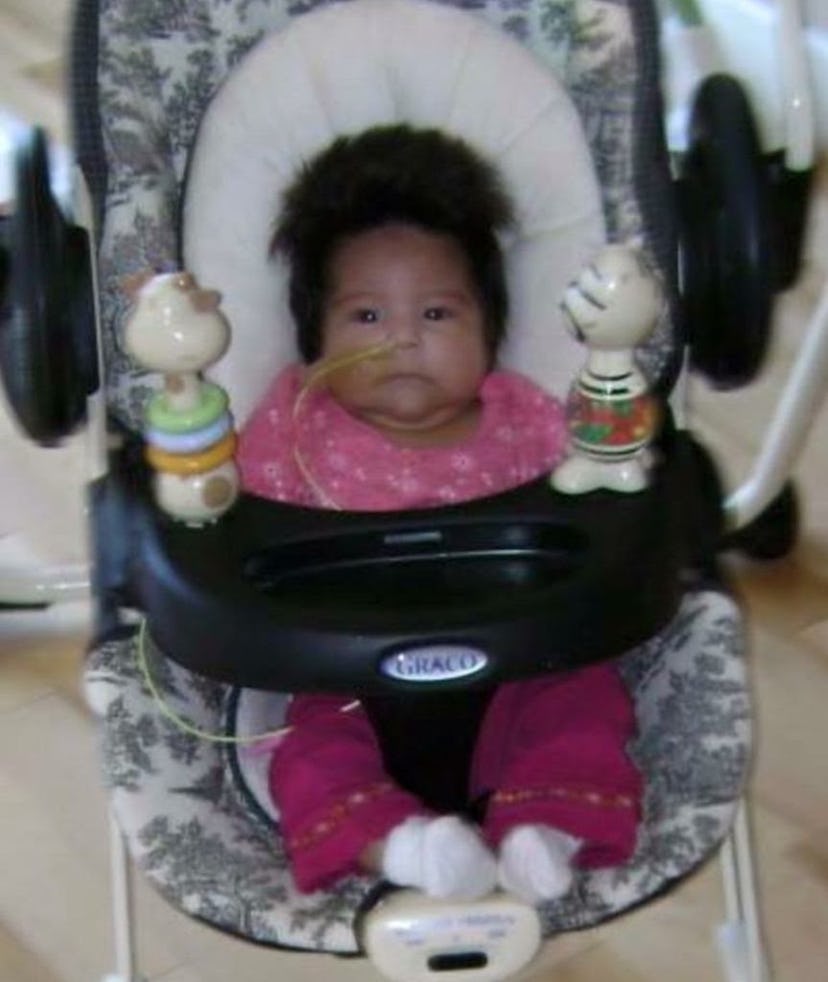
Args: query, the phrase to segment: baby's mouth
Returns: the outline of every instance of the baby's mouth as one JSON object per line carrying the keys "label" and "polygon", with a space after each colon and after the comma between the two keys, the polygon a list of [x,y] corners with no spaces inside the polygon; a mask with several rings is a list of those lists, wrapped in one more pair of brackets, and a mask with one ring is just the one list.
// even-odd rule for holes
{"label": "baby's mouth", "polygon": [[382,383],[395,385],[402,384],[426,384],[429,380],[427,376],[419,372],[413,371],[398,370],[396,371],[390,371],[382,376]]}

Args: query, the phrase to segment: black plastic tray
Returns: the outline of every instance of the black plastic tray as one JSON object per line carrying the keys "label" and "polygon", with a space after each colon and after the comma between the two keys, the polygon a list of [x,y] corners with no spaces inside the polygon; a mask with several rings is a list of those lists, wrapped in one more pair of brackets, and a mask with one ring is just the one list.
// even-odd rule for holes
{"label": "black plastic tray", "polygon": [[451,690],[577,667],[618,654],[653,635],[674,616],[691,570],[705,562],[721,530],[718,488],[711,491],[706,459],[688,437],[674,434],[646,490],[632,495],[600,491],[574,497],[557,494],[544,478],[506,493],[458,506],[396,513],[347,513],[300,508],[243,495],[231,511],[216,523],[196,530],[168,519],[152,503],[147,471],[123,458],[92,491],[102,623],[111,629],[118,607],[142,609],[153,639],[170,658],[203,675],[240,685],[290,691],[317,690],[374,693]]}

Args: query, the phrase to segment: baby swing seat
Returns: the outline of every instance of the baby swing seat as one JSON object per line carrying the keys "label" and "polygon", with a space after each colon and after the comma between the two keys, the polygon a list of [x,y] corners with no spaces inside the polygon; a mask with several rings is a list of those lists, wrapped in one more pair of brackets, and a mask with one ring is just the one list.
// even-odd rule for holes
{"label": "baby swing seat", "polygon": [[[473,14],[415,0],[353,0],[295,16],[289,2],[201,4],[199,19],[139,12],[129,0],[83,1],[81,11],[101,21],[85,76],[105,140],[83,123],[80,157],[97,198],[99,287],[110,406],[128,435],[91,493],[98,623],[85,674],[89,699],[101,721],[104,766],[112,806],[133,858],[155,886],[184,912],[234,934],[275,947],[359,953],[359,917],[377,894],[370,877],[352,877],[328,891],[302,896],[292,883],[263,776],[264,757],[236,742],[280,725],[284,692],[317,689],[417,698],[420,691],[456,694],[509,679],[616,656],[635,700],[639,734],[631,751],[645,778],[644,817],[634,858],[623,868],[579,873],[569,895],[539,911],[545,934],[596,924],[663,891],[701,864],[727,835],[744,788],[749,759],[750,725],[741,615],[713,574],[721,530],[720,491],[707,458],[690,437],[667,422],[658,443],[652,483],[643,493],[566,498],[540,482],[467,505],[397,515],[344,514],[285,506],[245,496],[216,524],[194,529],[165,518],[154,504],[136,433],[152,380],[121,351],[118,339],[128,304],[120,285],[128,274],[183,263],[203,285],[221,290],[234,344],[213,374],[229,390],[236,423],[243,423],[277,366],[295,356],[284,301],[284,272],[267,259],[267,240],[280,193],[300,162],[339,134],[394,120],[443,127],[468,139],[500,167],[517,206],[520,229],[504,244],[514,310],[503,361],[564,394],[584,356],[566,337],[556,309],[564,287],[602,242],[637,239],[664,277],[671,303],[640,357],[660,397],[669,395],[683,351],[673,276],[676,251],[669,172],[661,140],[654,14],[647,2],[557,4],[542,12],[492,0],[470,3]],[[128,612],[134,608],[147,618],[137,633]],[[198,731],[230,737],[226,744],[200,738]]]}

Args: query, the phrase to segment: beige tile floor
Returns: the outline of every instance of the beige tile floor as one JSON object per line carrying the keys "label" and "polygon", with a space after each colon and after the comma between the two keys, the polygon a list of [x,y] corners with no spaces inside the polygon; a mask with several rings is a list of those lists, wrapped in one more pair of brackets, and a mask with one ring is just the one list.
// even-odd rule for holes
{"label": "beige tile floor", "polygon": [[[108,913],[105,801],[98,779],[95,731],[79,687],[83,635],[39,637],[13,629],[0,614],[0,981],[5,982],[92,982],[112,968]],[[767,567],[734,566],[737,587],[752,614],[751,638],[758,727],[753,803],[766,925],[778,982],[824,982],[828,972],[828,629],[828,409],[822,408],[796,474],[804,502],[804,530],[793,556]],[[711,864],[669,897],[601,928],[552,941],[530,974],[532,980],[643,982],[669,977],[674,982],[701,982],[718,978],[710,931],[721,911],[716,865]],[[376,977],[365,963],[319,956],[281,955],[232,941],[177,914],[139,881],[137,900],[141,969],[150,982],[252,982],[276,977],[291,982],[318,979],[367,980]],[[721,396],[697,387],[700,429],[714,448],[731,483],[744,474],[759,432],[775,402],[828,264],[828,176],[824,171],[815,203],[806,270],[798,288],[780,302],[778,339],[771,369],[750,392]],[[60,83],[67,0],[0,0],[0,104],[44,125],[60,140],[66,131]],[[60,497],[74,499],[76,472],[62,495],[59,490],[67,468],[77,468],[77,453],[70,448],[57,463],[22,445],[5,422],[0,439],[0,512],[20,514],[20,480],[42,490],[49,507],[24,513],[33,531],[70,556],[82,541],[75,500],[59,505]],[[41,535],[50,514],[60,527]]]}

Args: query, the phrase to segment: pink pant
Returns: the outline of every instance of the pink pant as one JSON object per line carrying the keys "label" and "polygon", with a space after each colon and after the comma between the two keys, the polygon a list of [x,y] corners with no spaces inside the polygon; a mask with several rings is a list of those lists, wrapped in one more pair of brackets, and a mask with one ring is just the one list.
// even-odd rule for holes
{"label": "pink pant", "polygon": [[[497,690],[486,712],[476,745],[469,785],[470,799],[490,792],[483,827],[485,837],[494,848],[511,828],[525,823],[542,823],[569,833],[585,841],[575,861],[583,868],[622,864],[633,852],[640,813],[641,777],[624,751],[635,727],[632,701],[613,667],[599,664],[576,672],[506,684]],[[406,817],[430,812],[417,798],[396,785],[384,771],[379,745],[368,719],[360,708],[342,712],[350,698],[326,695],[300,695],[291,702],[287,721],[292,727],[275,751],[270,766],[270,790],[280,809],[284,839],[298,889],[307,892],[325,887],[346,874],[359,871],[359,858],[368,845],[383,838]]]}

